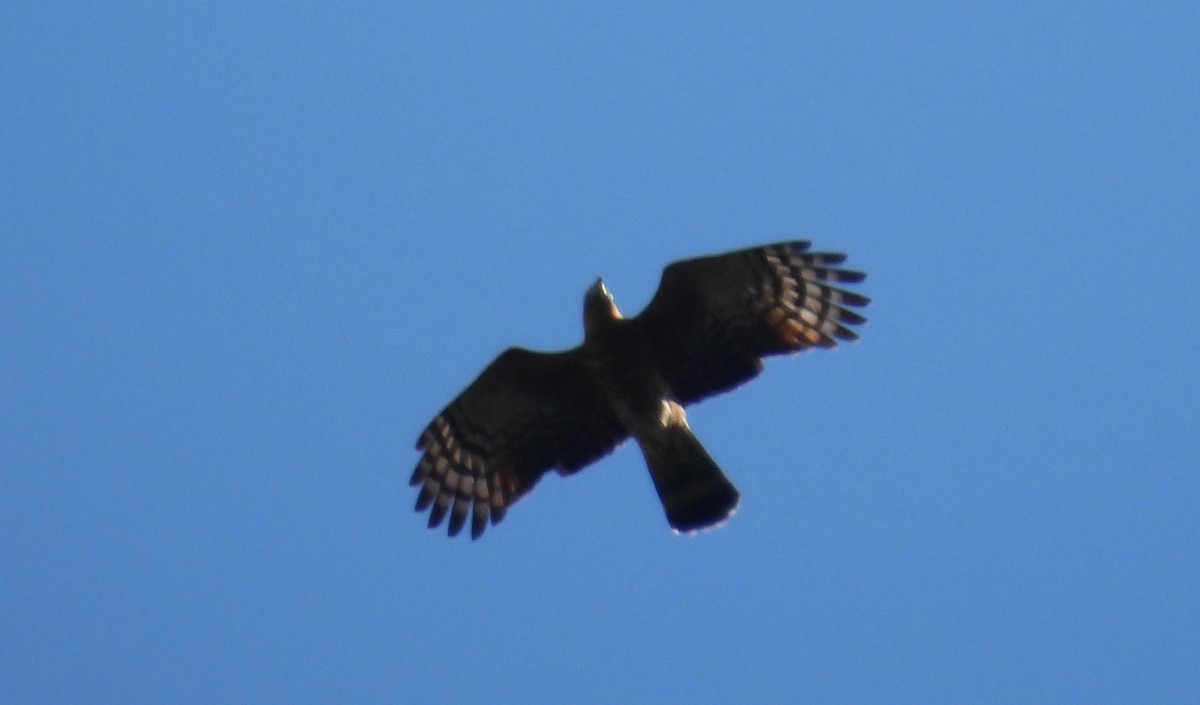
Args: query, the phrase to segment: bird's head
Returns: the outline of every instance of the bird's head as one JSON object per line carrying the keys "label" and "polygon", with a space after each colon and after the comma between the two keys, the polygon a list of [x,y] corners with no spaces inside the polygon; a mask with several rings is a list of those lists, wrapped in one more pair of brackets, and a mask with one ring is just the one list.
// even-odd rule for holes
{"label": "bird's head", "polygon": [[585,335],[596,330],[598,326],[608,322],[621,319],[622,317],[616,305],[612,295],[604,284],[602,278],[598,278],[594,284],[587,290],[584,300],[584,321]]}

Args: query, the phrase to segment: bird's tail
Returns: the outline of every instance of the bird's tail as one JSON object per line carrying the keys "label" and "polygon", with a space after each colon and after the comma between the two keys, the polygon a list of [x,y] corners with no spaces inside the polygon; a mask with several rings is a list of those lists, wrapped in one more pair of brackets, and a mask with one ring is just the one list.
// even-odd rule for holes
{"label": "bird's tail", "polygon": [[726,477],[686,424],[671,424],[657,438],[640,443],[654,484],[672,528],[679,532],[688,533],[718,525],[726,520],[735,512],[740,500],[738,491]]}

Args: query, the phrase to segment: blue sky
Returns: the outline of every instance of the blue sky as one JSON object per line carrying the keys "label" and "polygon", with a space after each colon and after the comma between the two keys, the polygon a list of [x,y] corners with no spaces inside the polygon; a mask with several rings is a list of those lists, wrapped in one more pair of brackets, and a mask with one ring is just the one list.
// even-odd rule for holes
{"label": "blue sky", "polygon": [[[789,703],[1194,703],[1200,701],[1200,373],[1195,351],[1200,343],[1200,13],[1194,3],[933,3],[569,4],[565,3],[11,3],[0,10],[0,462],[0,701],[15,703],[740,702]],[[550,476],[477,543],[426,530],[407,483],[419,429],[504,347],[565,348],[579,342],[582,292],[601,274],[627,314],[649,301],[663,265],[676,259],[797,236],[849,255],[874,300],[859,344],[770,362],[759,381],[690,410],[691,425],[742,492],[742,509],[726,527],[692,538],[671,535],[637,449],[630,445],[570,480]]]}

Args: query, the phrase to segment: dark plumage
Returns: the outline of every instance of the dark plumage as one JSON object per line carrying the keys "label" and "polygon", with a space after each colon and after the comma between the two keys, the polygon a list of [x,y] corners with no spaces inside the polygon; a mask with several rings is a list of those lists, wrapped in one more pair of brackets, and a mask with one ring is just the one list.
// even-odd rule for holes
{"label": "dark plumage", "polygon": [[510,347],[429,424],[416,443],[423,454],[410,482],[420,488],[416,510],[430,509],[429,526],[436,527],[449,516],[449,535],[457,535],[470,517],[472,538],[480,537],[490,519],[493,524],[551,468],[566,476],[606,455],[631,435],[638,441],[672,528],[687,533],[722,523],[736,510],[739,494],[688,428],[683,406],[734,388],[761,373],[763,357],[820,347],[829,348],[858,337],[851,327],[866,322],[854,309],[870,303],[866,297],[834,285],[860,283],[866,274],[839,268],[846,255],[808,252],[809,242],[797,240],[676,262],[665,268],[657,293],[644,311],[634,319],[623,318],[602,281],[597,281],[584,296],[584,343],[568,351],[545,353]]}

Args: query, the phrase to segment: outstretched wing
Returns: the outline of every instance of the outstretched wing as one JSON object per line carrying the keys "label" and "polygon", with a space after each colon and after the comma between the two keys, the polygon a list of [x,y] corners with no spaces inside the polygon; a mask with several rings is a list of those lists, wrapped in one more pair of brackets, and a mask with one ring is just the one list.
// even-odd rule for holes
{"label": "outstretched wing", "polygon": [[835,253],[810,253],[808,241],[793,241],[676,262],[665,268],[658,290],[647,308],[634,320],[655,349],[662,370],[679,401],[685,404],[731,389],[755,377],[762,369],[762,356],[801,351],[814,346],[835,348],[838,340],[855,340],[858,336],[849,326],[863,324],[866,319],[850,308],[867,306],[869,298],[832,285],[839,283],[856,283],[866,278],[864,273],[838,268],[847,256]]}
{"label": "outstretched wing", "polygon": [[612,451],[628,434],[589,376],[577,350],[555,353],[542,353],[511,347],[498,357],[428,425],[416,444],[424,453],[409,483],[421,488],[416,504],[417,512],[432,507],[428,526],[437,527],[449,513],[449,535],[458,535],[470,513],[472,538],[480,537],[490,516],[493,525],[502,519],[509,505],[528,492],[550,467],[564,474],[581,468]]}

